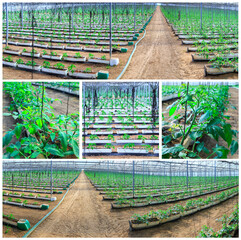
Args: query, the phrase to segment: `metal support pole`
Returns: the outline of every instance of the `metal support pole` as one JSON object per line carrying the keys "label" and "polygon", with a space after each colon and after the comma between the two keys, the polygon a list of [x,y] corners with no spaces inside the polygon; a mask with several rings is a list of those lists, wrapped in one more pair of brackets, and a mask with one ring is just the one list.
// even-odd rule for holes
{"label": "metal support pole", "polygon": [[112,3],[110,3],[110,8],[109,21],[110,35],[110,53],[109,51],[110,55],[110,60],[112,56]]}
{"label": "metal support pole", "polygon": [[144,184],[144,160],[143,162],[143,186]]}
{"label": "metal support pole", "polygon": [[21,27],[23,30],[23,3],[21,3]]}
{"label": "metal support pole", "polygon": [[190,176],[188,176],[189,172],[188,165],[188,159],[187,161],[187,168],[186,177],[187,189],[189,186],[189,181],[188,177]]}
{"label": "metal support pole", "polygon": [[136,3],[134,3],[134,34],[135,36],[136,28]]}
{"label": "metal support pole", "polygon": [[5,3],[6,9],[6,46],[8,46],[8,33],[9,29],[8,16],[8,3],[7,2]]}
{"label": "metal support pole", "polygon": [[51,187],[51,197],[52,199],[53,189],[53,181],[52,176],[53,178],[52,174],[53,175],[52,163],[52,159],[51,161],[51,183],[50,181]]}
{"label": "metal support pole", "polygon": [[216,185],[216,159],[214,162],[214,181]]}
{"label": "metal support pole", "polygon": [[134,199],[134,195],[135,183],[135,162],[133,159],[133,197]]}
{"label": "metal support pole", "polygon": [[109,161],[107,161],[107,170],[108,168],[107,177],[107,183],[109,183]]}
{"label": "metal support pole", "polygon": [[202,30],[202,3],[200,3],[200,27]]}
{"label": "metal support pole", "polygon": [[73,20],[74,14],[74,4],[72,4],[72,19],[71,19],[72,21],[72,25],[71,26],[73,30],[73,24],[74,24]]}

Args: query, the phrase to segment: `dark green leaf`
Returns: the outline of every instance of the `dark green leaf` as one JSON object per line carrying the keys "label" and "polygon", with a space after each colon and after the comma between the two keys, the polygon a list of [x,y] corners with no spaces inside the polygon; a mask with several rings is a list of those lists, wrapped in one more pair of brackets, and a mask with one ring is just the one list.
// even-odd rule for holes
{"label": "dark green leaf", "polygon": [[10,132],[6,132],[8,133],[3,137],[3,147],[7,146],[11,141],[14,134],[11,130]]}
{"label": "dark green leaf", "polygon": [[231,155],[234,155],[238,149],[238,142],[234,140],[233,140],[231,144],[231,148],[230,149],[231,151]]}

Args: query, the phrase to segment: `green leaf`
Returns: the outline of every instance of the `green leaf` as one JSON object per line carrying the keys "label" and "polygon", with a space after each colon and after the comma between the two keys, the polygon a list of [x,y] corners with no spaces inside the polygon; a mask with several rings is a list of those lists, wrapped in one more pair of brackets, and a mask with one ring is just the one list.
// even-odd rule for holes
{"label": "green leaf", "polygon": [[199,120],[199,123],[202,123],[203,122],[209,118],[211,114],[211,111],[209,110],[207,110],[206,113],[201,116]]}
{"label": "green leaf", "polygon": [[59,138],[61,142],[62,148],[64,152],[67,151],[67,144],[68,146],[67,140],[67,136],[65,132],[59,132]]}
{"label": "green leaf", "polygon": [[230,149],[231,151],[231,155],[234,155],[238,149],[238,142],[234,140],[233,140],[231,144],[231,148]]}
{"label": "green leaf", "polygon": [[34,159],[38,157],[37,156],[41,153],[37,151],[35,152],[33,152],[30,157],[30,158]]}
{"label": "green leaf", "polygon": [[20,153],[18,151],[14,151],[9,155],[14,158],[14,157],[18,155]]}
{"label": "green leaf", "polygon": [[74,155],[74,153],[71,149],[70,151],[67,151],[63,153],[64,155],[65,156]]}
{"label": "green leaf", "polygon": [[173,147],[169,148],[164,148],[166,149],[163,148],[162,154],[165,155],[166,154],[170,154],[168,153],[173,154],[175,154],[181,152],[184,148],[181,144],[177,144]]}
{"label": "green leaf", "polygon": [[163,143],[166,144],[172,140],[172,138],[169,134],[168,136],[163,137]]}
{"label": "green leaf", "polygon": [[191,132],[191,134],[189,135],[192,140],[195,141],[196,141],[196,139],[202,136],[202,132]]}
{"label": "green leaf", "polygon": [[188,153],[188,157],[189,157],[193,158],[197,156],[197,154],[193,152],[189,152],[191,153]]}
{"label": "green leaf", "polygon": [[201,143],[197,145],[197,151],[200,152],[203,150],[204,146],[204,142],[201,142]]}
{"label": "green leaf", "polygon": [[37,131],[37,127],[34,123],[34,125],[29,126],[28,130],[30,134],[35,134]]}
{"label": "green leaf", "polygon": [[79,147],[77,141],[72,139],[71,142],[70,142],[73,149],[73,151],[76,157],[79,158]]}
{"label": "green leaf", "polygon": [[54,141],[55,137],[55,133],[51,133],[50,136],[52,143]]}
{"label": "green leaf", "polygon": [[175,140],[176,139],[182,136],[182,134],[180,130],[179,132],[175,132],[174,135]]}
{"label": "green leaf", "polygon": [[227,156],[229,152],[229,149],[225,148],[226,147],[216,145],[215,149],[214,147],[213,149],[214,153],[215,151],[217,155],[215,158],[222,159],[227,159]]}
{"label": "green leaf", "polygon": [[183,152],[179,152],[178,156],[181,158],[186,158],[187,154]]}
{"label": "green leaf", "polygon": [[229,124],[225,124],[223,128],[224,130],[225,139],[228,144],[228,148],[231,144],[232,142],[232,134],[231,125]]}
{"label": "green leaf", "polygon": [[55,156],[65,157],[64,156],[64,154],[58,149],[56,147],[47,145],[44,149],[46,152],[51,154]]}
{"label": "green leaf", "polygon": [[40,128],[42,128],[42,120],[41,119],[37,119],[36,122],[37,126]]}
{"label": "green leaf", "polygon": [[22,127],[24,127],[20,124],[16,126],[14,130],[14,132],[16,136],[17,139],[19,139],[22,131]]}
{"label": "green leaf", "polygon": [[3,138],[3,147],[7,146],[11,141],[14,134],[12,131],[8,132]]}
{"label": "green leaf", "polygon": [[175,105],[172,107],[171,108],[169,111],[169,116],[172,116],[175,112],[177,108],[178,105]]}

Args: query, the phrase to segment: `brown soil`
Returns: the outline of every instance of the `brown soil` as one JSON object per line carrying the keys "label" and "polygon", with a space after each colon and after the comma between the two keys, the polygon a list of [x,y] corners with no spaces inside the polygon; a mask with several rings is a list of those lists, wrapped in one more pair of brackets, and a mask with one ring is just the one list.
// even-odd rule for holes
{"label": "brown soil", "polygon": [[[229,100],[229,108],[225,115],[230,116],[230,119],[226,120],[227,123],[231,124],[232,129],[235,130],[239,131],[239,108],[238,104],[239,100],[239,89],[231,88],[229,88],[230,98],[229,96],[228,102]],[[202,138],[202,140],[207,148],[212,151],[212,148],[216,148],[215,147],[217,143],[215,140],[208,136],[206,136]],[[169,109],[165,109],[177,99],[173,100],[172,100],[165,102],[162,103],[163,114],[165,121],[168,121],[169,117]],[[239,155],[239,149],[235,154],[231,156],[231,153],[228,154],[228,159],[238,159]],[[228,148],[227,144],[220,136],[219,139],[218,144],[227,148]],[[174,140],[173,143],[174,144],[180,143],[181,139],[181,138]],[[209,155],[204,154],[206,153],[201,153],[200,156],[204,158],[205,158]],[[184,113],[184,109],[179,109],[178,114]],[[232,109],[230,105],[231,105],[237,108],[238,109]],[[237,137],[238,137],[239,140],[239,134]]]}
{"label": "brown soil", "polygon": [[50,102],[50,104],[54,109],[55,116],[56,115],[66,115],[67,111],[67,106],[68,96],[69,98],[69,105],[68,112],[69,114],[79,112],[79,98],[78,98],[74,96],[70,95],[57,91],[46,88],[46,92],[48,97],[54,99],[58,99],[62,101],[55,101],[51,104]]}
{"label": "brown soil", "polygon": [[131,62],[122,78],[123,79],[237,79],[239,74],[228,74],[217,76],[213,76],[204,77],[204,65],[208,63],[198,62],[192,62],[191,53],[187,53],[187,46],[181,44],[181,40],[178,39],[171,30],[161,12],[160,7],[157,8],[151,21],[146,28],[146,37],[139,43],[131,61]]}
{"label": "brown soil", "polygon": [[[82,172],[76,183],[69,192],[65,199],[56,211],[47,218],[30,236],[35,238],[58,237],[131,237],[196,237],[204,224],[213,228],[218,231],[221,227],[221,223],[216,221],[216,219],[221,218],[223,214],[230,215],[233,210],[234,205],[238,202],[238,196],[235,197],[219,205],[173,222],[165,224],[165,225],[142,231],[129,232],[129,220],[133,214],[144,214],[153,209],[154,210],[160,209],[160,206],[125,210],[119,210],[115,211],[110,209],[110,202],[106,201],[102,201],[102,195],[99,194],[91,184],[83,172]],[[166,204],[161,207],[161,209],[166,209],[174,204]],[[181,201],[180,204],[184,204],[187,201]]]}
{"label": "brown soil", "polygon": [[[26,200],[30,203],[37,202],[41,205],[42,204],[49,204],[49,209],[47,210],[40,210],[21,207],[10,205],[3,204],[3,213],[7,215],[12,214],[17,219],[27,219],[30,223],[31,227],[32,227],[39,221],[49,212],[55,207],[62,198],[66,191],[64,189],[63,194],[54,194],[53,196],[57,197],[57,200],[53,202],[37,200],[37,199],[33,200],[21,198],[18,199]],[[4,224],[3,229],[3,237],[10,238],[22,237],[26,232],[13,227],[11,227],[9,233],[5,234],[7,228]],[[44,196],[48,194],[40,194]],[[32,194],[37,195],[37,192]],[[4,198],[8,198],[6,195]],[[15,199],[17,198],[12,198]]]}

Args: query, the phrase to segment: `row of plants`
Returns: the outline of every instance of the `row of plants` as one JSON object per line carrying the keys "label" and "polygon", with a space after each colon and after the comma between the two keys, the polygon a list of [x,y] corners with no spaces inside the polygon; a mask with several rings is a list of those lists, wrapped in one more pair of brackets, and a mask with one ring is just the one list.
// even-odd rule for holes
{"label": "row of plants", "polygon": [[131,219],[130,222],[131,229],[137,230],[145,228],[148,228],[156,226],[172,221],[179,219],[182,217],[190,215],[202,210],[220,203],[238,194],[238,188],[234,188],[236,189],[233,189],[221,192],[222,193],[212,195],[206,198],[192,199],[188,200],[185,205],[176,204],[166,210],[161,210],[153,211],[153,210],[148,213],[144,215],[134,214]]}
{"label": "row of plants", "polygon": [[[73,4],[73,7],[68,7],[70,6],[64,4],[63,7],[57,9],[55,8],[36,10],[33,12],[35,21],[37,26],[42,27],[49,25],[53,29],[63,28],[67,28],[71,27],[71,30],[76,30],[85,28],[88,29],[92,29],[96,26],[100,29],[108,29],[109,25],[109,6],[103,5],[99,9],[95,7],[90,5],[85,5],[81,6]],[[149,18],[155,9],[155,5],[138,5],[130,7],[130,6],[125,4],[115,5],[112,10],[113,12],[112,22],[116,29],[121,30],[124,28],[128,29],[133,30],[134,26],[134,20],[136,25],[140,25]],[[9,17],[9,20],[17,31],[20,24],[22,18],[24,22],[23,27],[31,26],[31,19],[32,15],[28,10],[20,11],[22,10],[12,11]],[[3,19],[6,17],[5,12],[3,8]],[[73,20],[73,24],[74,25],[70,26],[71,18]],[[134,10],[136,15],[135,19],[134,19]]]}
{"label": "row of plants", "polygon": [[[3,186],[14,186],[15,188],[20,187],[36,188],[36,189],[48,187],[50,186],[50,179],[51,175],[50,171],[43,171],[39,170],[41,171],[17,171],[19,172],[5,171],[3,173]],[[55,188],[66,187],[77,177],[79,173],[75,171],[54,171],[56,170],[52,171],[52,186]]]}
{"label": "row of plants", "polygon": [[[91,171],[85,171],[86,176],[90,179],[91,183],[97,188],[101,188],[105,191],[111,189],[112,191],[115,189],[119,191],[127,189],[133,189],[133,174],[126,171],[120,172],[122,173],[117,172]],[[173,174],[171,177],[165,175],[164,170],[158,174],[160,175],[152,175],[147,173],[144,168],[143,174],[135,173],[135,189],[150,188],[158,188],[162,187],[165,188],[182,189],[186,187],[187,181],[186,176],[177,176]],[[231,176],[216,176],[216,178],[206,175],[206,177],[199,175],[201,176],[192,176],[189,180],[189,187],[199,186],[217,185],[221,185],[226,182],[233,183],[238,183],[238,177],[230,175]]]}
{"label": "row of plants", "polygon": [[209,187],[198,187],[196,190],[195,188],[189,189],[183,191],[179,191],[162,193],[162,190],[159,194],[151,192],[145,192],[145,194],[142,193],[139,195],[135,193],[135,198],[120,193],[112,204],[112,208],[124,208],[141,207],[145,207],[151,205],[156,205],[160,204],[171,203],[184,200],[191,198],[202,196],[208,194],[213,193],[231,188],[235,187],[237,185],[225,184],[224,185],[216,187],[213,186]]}

